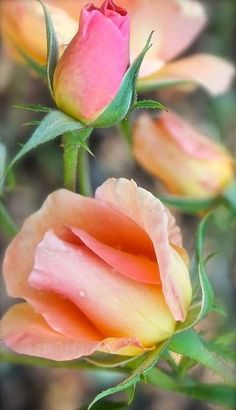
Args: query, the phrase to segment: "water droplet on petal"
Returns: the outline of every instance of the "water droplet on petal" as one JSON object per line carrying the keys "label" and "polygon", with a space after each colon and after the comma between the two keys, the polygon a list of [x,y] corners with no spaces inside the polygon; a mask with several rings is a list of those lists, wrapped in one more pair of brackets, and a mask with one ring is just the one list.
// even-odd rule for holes
{"label": "water droplet on petal", "polygon": [[86,291],[84,289],[80,289],[78,293],[79,297],[81,298],[85,298],[86,296]]}

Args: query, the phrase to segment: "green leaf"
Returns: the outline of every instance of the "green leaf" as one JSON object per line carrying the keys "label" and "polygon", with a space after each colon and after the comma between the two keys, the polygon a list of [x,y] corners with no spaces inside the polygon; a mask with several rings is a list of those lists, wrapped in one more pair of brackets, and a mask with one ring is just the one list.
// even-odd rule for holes
{"label": "green leaf", "polygon": [[222,200],[228,208],[230,208],[233,214],[236,215],[236,178],[226,189],[223,193],[222,196]]}
{"label": "green leaf", "polygon": [[190,213],[195,213],[193,214],[203,211],[208,210],[212,208],[216,205],[218,200],[216,199],[203,199],[199,200],[199,199],[186,198],[179,196],[166,195],[164,196],[158,196],[159,199],[165,204],[169,206],[179,210],[183,212]]}
{"label": "green leaf", "polygon": [[144,355],[144,359],[141,363],[133,372],[129,377],[117,385],[106,390],[97,395],[92,402],[88,408],[90,410],[94,405],[96,403],[100,400],[108,396],[125,390],[131,387],[136,385],[142,378],[146,376],[156,363],[166,348],[169,341],[160,344],[155,350],[149,352]]}
{"label": "green leaf", "polygon": [[210,351],[205,343],[201,337],[192,329],[183,332],[175,335],[170,342],[169,349],[174,352],[188,357],[205,366],[212,370],[215,373],[219,375],[226,381],[232,384],[235,382],[233,370],[230,366],[225,363],[222,357],[216,355],[215,352]]}
{"label": "green leaf", "polygon": [[14,108],[26,110],[37,112],[44,112],[46,113],[51,111],[52,109],[48,107],[43,106],[39,104],[36,105],[32,104],[16,104],[18,105],[13,105]]}
{"label": "green leaf", "polygon": [[140,67],[147,52],[151,46],[151,41],[153,33],[151,33],[143,50],[135,60],[124,76],[122,83],[119,90],[117,94],[113,100],[100,116],[90,125],[95,128],[106,128],[119,123],[127,114],[134,100],[136,82]]}
{"label": "green leaf", "polygon": [[13,221],[9,213],[6,208],[3,204],[4,203],[0,202],[0,226],[1,230],[5,232],[10,238],[15,236],[16,232],[17,234],[18,229],[16,225]]}
{"label": "green leaf", "polygon": [[60,111],[56,110],[51,110],[43,119],[30,138],[7,167],[7,171],[21,158],[27,153],[33,149],[44,143],[48,142],[52,140],[58,136],[63,134],[69,131],[74,131],[85,128],[85,126],[69,117],[65,114]]}
{"label": "green leaf", "polygon": [[133,111],[137,109],[155,109],[166,110],[166,107],[164,105],[157,101],[151,100],[142,100],[138,101],[133,105],[132,110]]}
{"label": "green leaf", "polygon": [[51,94],[51,95],[54,99],[53,84],[53,79],[54,71],[58,61],[59,57],[59,51],[57,39],[55,30],[54,29],[50,15],[46,8],[44,4],[41,0],[38,0],[42,7],[44,12],[46,26],[47,42],[47,78],[49,90]]}

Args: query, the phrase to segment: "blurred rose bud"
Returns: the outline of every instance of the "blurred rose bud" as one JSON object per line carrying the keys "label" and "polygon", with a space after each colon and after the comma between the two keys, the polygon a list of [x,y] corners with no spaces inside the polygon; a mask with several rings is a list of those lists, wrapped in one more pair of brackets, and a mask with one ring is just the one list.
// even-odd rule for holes
{"label": "blurred rose bud", "polygon": [[159,200],[146,190],[138,187],[135,182],[124,179],[108,179],[96,192],[95,199],[84,197],[66,190],[59,190],[49,196],[40,210],[28,218],[6,252],[3,270],[8,293],[12,296],[24,299],[26,302],[15,305],[6,313],[1,322],[1,338],[7,346],[19,353],[38,356],[58,360],[70,360],[99,351],[117,354],[130,355],[139,354],[171,336],[175,330],[176,322],[185,320],[191,300],[191,287],[187,264],[187,256],[182,244],[181,234],[172,216]]}
{"label": "blurred rose bud", "polygon": [[[20,50],[30,58],[40,64],[45,65],[47,61],[47,46],[45,20],[43,9],[39,2],[35,0],[7,0],[2,2],[1,7],[1,33],[5,44],[11,55],[18,60],[22,60],[22,58]],[[46,0],[45,3],[52,19],[53,25],[57,34],[57,38],[61,54],[76,32],[78,24],[69,14],[70,7],[78,1],[70,0],[64,1],[64,6],[67,5],[68,10],[62,8],[63,4],[62,0]],[[78,3],[81,7],[82,0]]]}
{"label": "blurred rose bud", "polygon": [[64,52],[56,67],[54,75],[54,92],[56,104],[60,109],[76,119],[84,123],[90,123],[96,119],[107,107],[115,97],[121,85],[121,83],[129,65],[130,20],[127,11],[115,5],[112,0],[106,0],[99,9],[92,4],[85,6],[82,10],[80,19],[79,30]]}
{"label": "blurred rose bud", "polygon": [[180,195],[199,198],[213,197],[222,192],[227,185],[231,182],[234,172],[234,168],[233,161],[229,154],[224,148],[213,141],[197,132],[193,127],[181,118],[172,112],[164,112],[157,118],[153,119],[147,114],[141,115],[136,122],[133,135],[133,152],[136,159],[144,168],[154,176],[162,180],[170,193]]}

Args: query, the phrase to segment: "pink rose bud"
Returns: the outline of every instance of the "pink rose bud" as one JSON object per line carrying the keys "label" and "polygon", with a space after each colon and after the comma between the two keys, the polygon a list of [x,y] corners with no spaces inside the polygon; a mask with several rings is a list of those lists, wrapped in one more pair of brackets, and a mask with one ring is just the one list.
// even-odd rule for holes
{"label": "pink rose bud", "polygon": [[26,300],[10,308],[1,321],[1,339],[9,347],[18,353],[32,355],[57,360],[70,360],[83,356],[87,356],[97,351],[127,355],[136,355],[153,348],[162,341],[169,338],[175,331],[176,321],[184,321],[188,312],[192,294],[188,268],[188,259],[182,244],[181,234],[172,215],[157,198],[144,189],[137,187],[134,181],[123,179],[108,179],[96,192],[95,198],[87,198],[66,190],[59,190],[49,196],[40,210],[28,218],[6,252],[3,269],[8,295]]}
{"label": "pink rose bud", "polygon": [[226,149],[207,137],[202,135],[183,119],[172,112],[162,112],[158,118],[153,119],[148,115],[144,114],[139,117],[134,128],[133,139],[133,152],[136,159],[144,168],[154,176],[162,180],[170,193],[192,197],[201,198],[214,197],[223,191],[228,184],[232,181],[234,173],[234,168],[233,161]]}
{"label": "pink rose bud", "polygon": [[54,91],[56,104],[63,111],[72,117],[84,123],[90,123],[96,119],[105,109],[109,105],[116,95],[129,65],[130,20],[127,11],[115,5],[112,0],[106,0],[99,9],[92,4],[85,6],[82,10],[80,19],[79,30],[64,52],[56,67],[54,75]]}

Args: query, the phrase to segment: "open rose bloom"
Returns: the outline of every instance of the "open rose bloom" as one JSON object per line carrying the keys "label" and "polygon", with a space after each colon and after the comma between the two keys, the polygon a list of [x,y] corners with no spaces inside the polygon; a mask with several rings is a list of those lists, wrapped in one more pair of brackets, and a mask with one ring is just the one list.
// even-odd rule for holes
{"label": "open rose bloom", "polygon": [[19,353],[59,360],[69,360],[92,354],[96,351],[127,355],[136,355],[153,348],[159,343],[172,335],[176,326],[176,322],[185,320],[191,301],[191,288],[187,264],[187,256],[182,244],[180,231],[170,213],[158,199],[144,189],[138,188],[134,182],[124,179],[110,179],[97,189],[95,199],[84,197],[66,190],[59,190],[49,196],[40,210],[28,218],[6,252],[3,269],[7,290],[10,296],[21,298],[26,301],[10,308],[1,321],[1,338],[7,346]]}
{"label": "open rose bloom", "polygon": [[[120,0],[119,4],[129,11],[132,20],[131,35],[131,60],[135,58],[142,48],[151,31],[155,30],[152,47],[144,60],[140,74],[140,86],[155,86],[160,83],[184,80],[200,84],[213,94],[224,92],[230,85],[234,72],[233,65],[220,58],[206,53],[196,54],[182,58],[178,58],[192,43],[205,27],[207,19],[203,6],[195,0]],[[22,0],[2,1],[2,30],[4,39],[13,50],[15,45],[22,48],[24,52],[39,62],[46,64],[46,39],[44,18],[42,8],[36,1]],[[44,0],[45,4],[50,12],[57,35],[61,53],[63,52],[78,30],[78,23],[81,10],[88,2],[84,0]]]}
{"label": "open rose bloom", "polygon": [[234,173],[234,165],[233,160],[227,150],[206,136],[195,130],[191,125],[174,113],[170,112],[163,112],[156,118],[152,118],[146,114],[141,115],[136,122],[133,132],[133,152],[135,159],[139,162],[142,167],[154,176],[162,180],[170,193],[175,194],[198,198],[206,198],[216,196],[222,192],[233,179]]}

